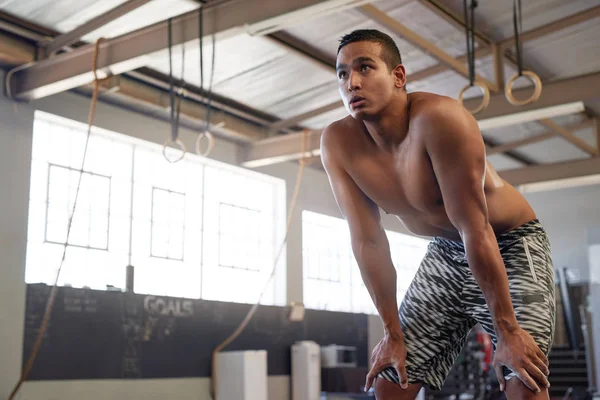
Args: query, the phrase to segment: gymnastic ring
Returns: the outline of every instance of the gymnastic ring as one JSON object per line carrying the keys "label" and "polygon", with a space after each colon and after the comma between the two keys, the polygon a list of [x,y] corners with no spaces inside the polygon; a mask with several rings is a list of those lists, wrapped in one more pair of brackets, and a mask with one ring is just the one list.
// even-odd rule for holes
{"label": "gymnastic ring", "polygon": [[[175,141],[170,140],[172,139],[167,139],[164,144],[163,147],[163,155],[166,160],[171,163],[175,163],[182,160],[184,157],[186,152],[186,148],[184,144],[180,139],[176,139]],[[177,158],[172,160],[167,157],[166,152],[167,147],[172,144],[176,144],[179,148],[181,151],[181,155]]]}
{"label": "gymnastic ring", "polygon": [[483,98],[481,103],[476,108],[471,110],[467,109],[473,115],[478,113],[484,110],[488,107],[490,100],[490,93],[489,89],[486,85],[480,84],[476,84],[472,85],[468,84],[464,87],[463,87],[458,96],[460,104],[464,107],[463,98],[464,93],[470,88],[474,86],[479,87],[483,94]]}
{"label": "gymnastic ring", "polygon": [[[198,135],[195,146],[196,154],[206,157],[210,154],[214,147],[215,143],[213,134],[208,131],[204,131]],[[204,137],[206,137],[208,141],[208,144],[206,150],[202,151],[201,150],[201,142]]]}
{"label": "gymnastic ring", "polygon": [[[542,84],[541,80],[538,75],[533,72],[529,71],[522,71],[522,74],[516,73],[509,79],[505,86],[505,95],[507,99],[511,104],[516,105],[524,105],[532,103],[538,100],[541,94],[542,90]],[[535,87],[532,96],[524,100],[519,100],[515,98],[512,91],[512,87],[517,78],[521,76],[526,76],[534,83]]]}

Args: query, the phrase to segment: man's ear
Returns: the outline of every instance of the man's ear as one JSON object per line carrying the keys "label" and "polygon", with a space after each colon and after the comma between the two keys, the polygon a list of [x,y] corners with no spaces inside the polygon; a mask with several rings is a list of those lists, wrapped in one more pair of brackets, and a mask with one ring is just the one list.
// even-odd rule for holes
{"label": "man's ear", "polygon": [[392,72],[394,76],[395,82],[395,87],[400,88],[401,88],[405,87],[406,83],[406,73],[405,68],[403,64],[398,64],[394,69]]}

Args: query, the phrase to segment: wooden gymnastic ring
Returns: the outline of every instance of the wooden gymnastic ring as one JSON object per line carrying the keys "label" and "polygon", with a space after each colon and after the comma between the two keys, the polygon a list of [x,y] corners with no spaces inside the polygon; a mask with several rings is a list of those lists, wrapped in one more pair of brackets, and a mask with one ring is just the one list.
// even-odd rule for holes
{"label": "wooden gymnastic ring", "polygon": [[[516,105],[524,105],[532,103],[538,100],[541,94],[542,90],[542,84],[541,80],[538,75],[533,72],[529,71],[522,71],[522,74],[516,73],[509,79],[505,86],[505,95],[507,99],[511,104]],[[515,98],[512,92],[512,87],[517,78],[521,76],[525,76],[529,78],[535,85],[534,90],[532,96],[524,100],[519,100]]]}
{"label": "wooden gymnastic ring", "polygon": [[[163,155],[166,160],[171,163],[175,163],[182,160],[184,157],[186,152],[186,148],[184,143],[179,139],[177,139],[174,141],[170,140],[172,139],[167,139],[164,144],[163,147]],[[172,144],[176,144],[179,148],[181,151],[181,156],[177,158],[172,160],[167,157],[166,152],[167,147]]]}
{"label": "wooden gymnastic ring", "polygon": [[481,88],[483,95],[482,101],[479,106],[472,110],[466,109],[473,115],[478,113],[484,110],[488,107],[490,100],[490,93],[489,89],[486,85],[480,84],[476,84],[472,85],[468,83],[460,92],[458,98],[460,103],[464,108],[463,96],[466,91],[470,88],[474,86]]}
{"label": "wooden gymnastic ring", "polygon": [[[205,131],[201,133],[197,136],[195,148],[196,154],[200,155],[204,157],[208,157],[214,147],[215,143],[214,137],[212,133],[208,131]],[[202,151],[201,150],[201,141],[205,136],[208,140],[208,144],[206,150]]]}

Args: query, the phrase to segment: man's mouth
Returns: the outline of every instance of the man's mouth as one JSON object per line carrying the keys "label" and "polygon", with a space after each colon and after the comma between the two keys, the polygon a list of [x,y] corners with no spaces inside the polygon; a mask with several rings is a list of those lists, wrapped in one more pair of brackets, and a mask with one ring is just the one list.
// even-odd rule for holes
{"label": "man's mouth", "polygon": [[354,96],[350,99],[349,103],[350,105],[355,106],[362,104],[363,101],[364,103],[365,98],[360,96]]}

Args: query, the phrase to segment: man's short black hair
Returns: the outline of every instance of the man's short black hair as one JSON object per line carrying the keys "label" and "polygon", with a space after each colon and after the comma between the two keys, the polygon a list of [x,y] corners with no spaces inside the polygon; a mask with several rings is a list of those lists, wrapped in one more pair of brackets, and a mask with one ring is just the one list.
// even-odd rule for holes
{"label": "man's short black hair", "polygon": [[380,31],[373,29],[361,29],[359,30],[355,30],[348,34],[344,35],[341,39],[337,52],[338,54],[343,47],[353,42],[368,41],[379,43],[382,47],[380,56],[386,63],[390,71],[394,69],[397,65],[402,63],[400,52],[394,40],[388,35]]}

